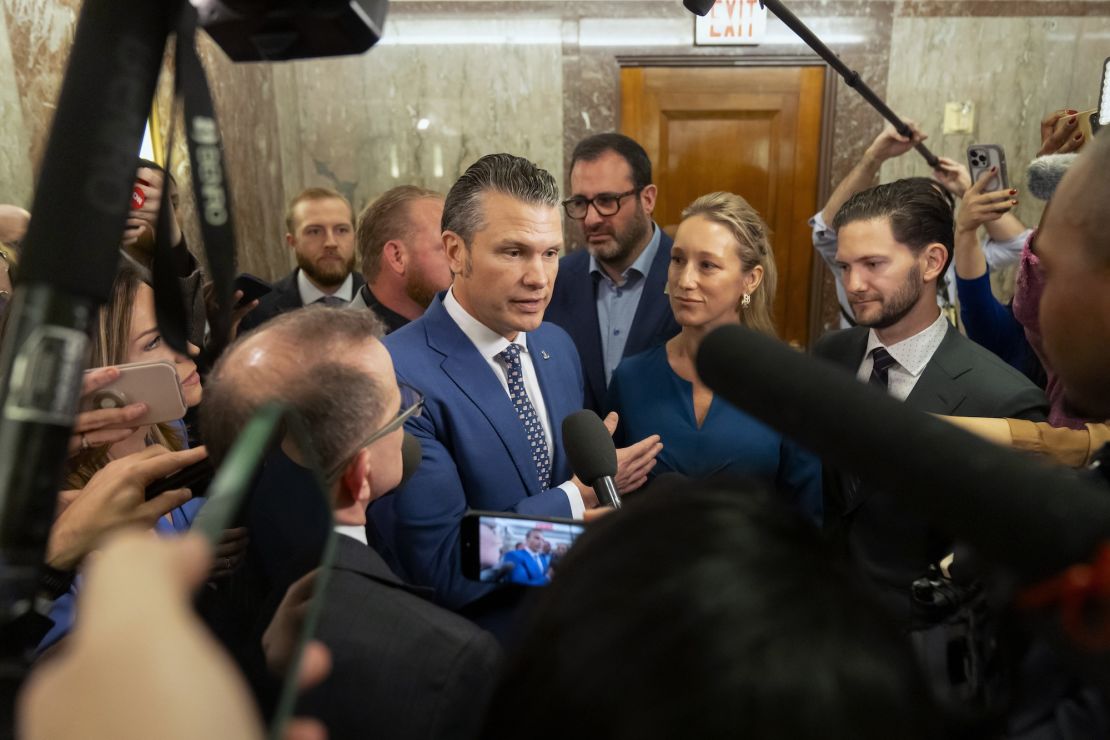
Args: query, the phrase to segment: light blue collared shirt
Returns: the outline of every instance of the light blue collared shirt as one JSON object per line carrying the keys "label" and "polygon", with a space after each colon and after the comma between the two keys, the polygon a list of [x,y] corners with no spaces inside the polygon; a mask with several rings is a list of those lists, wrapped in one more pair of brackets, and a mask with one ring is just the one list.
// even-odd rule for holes
{"label": "light blue collared shirt", "polygon": [[653,236],[639,257],[622,274],[622,283],[618,286],[602,268],[594,256],[590,255],[590,273],[597,282],[596,303],[606,382],[608,384],[612,374],[622,359],[628,338],[643,290],[645,279],[659,248],[661,240],[661,229],[653,222]]}

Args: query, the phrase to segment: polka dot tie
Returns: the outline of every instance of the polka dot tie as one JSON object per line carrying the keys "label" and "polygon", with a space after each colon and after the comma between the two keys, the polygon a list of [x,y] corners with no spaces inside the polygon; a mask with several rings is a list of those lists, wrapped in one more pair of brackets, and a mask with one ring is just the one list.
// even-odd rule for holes
{"label": "polka dot tie", "polygon": [[511,344],[497,356],[505,363],[507,370],[509,395],[528,438],[541,489],[548,489],[550,479],[550,461],[544,429],[528,396],[524,385],[519,345]]}

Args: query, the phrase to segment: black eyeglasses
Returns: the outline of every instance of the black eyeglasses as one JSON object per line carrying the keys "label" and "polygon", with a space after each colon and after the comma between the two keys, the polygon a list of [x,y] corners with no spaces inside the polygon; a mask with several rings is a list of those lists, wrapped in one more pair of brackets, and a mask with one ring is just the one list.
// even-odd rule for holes
{"label": "black eyeglasses", "polygon": [[590,199],[579,196],[575,196],[563,201],[562,204],[568,217],[575,219],[585,219],[590,205],[593,205],[599,216],[612,216],[619,212],[622,199],[630,195],[639,193],[643,188],[634,188],[622,193],[602,193]]}
{"label": "black eyeglasses", "polygon": [[334,480],[347,464],[353,456],[375,442],[402,427],[405,422],[422,411],[424,404],[424,395],[415,388],[399,380],[398,385],[401,396],[401,403],[399,412],[393,419],[365,439],[348,455],[329,471],[327,478],[328,482]]}

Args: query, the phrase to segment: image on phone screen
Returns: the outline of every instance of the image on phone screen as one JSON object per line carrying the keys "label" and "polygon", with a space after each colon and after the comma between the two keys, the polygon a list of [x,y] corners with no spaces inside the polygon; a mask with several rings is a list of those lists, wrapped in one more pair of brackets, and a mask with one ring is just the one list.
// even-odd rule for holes
{"label": "image on phone screen", "polygon": [[561,560],[584,530],[583,523],[567,519],[536,519],[490,512],[469,512],[464,519],[462,537],[464,575],[473,580],[489,583],[541,586],[549,584],[555,576]]}

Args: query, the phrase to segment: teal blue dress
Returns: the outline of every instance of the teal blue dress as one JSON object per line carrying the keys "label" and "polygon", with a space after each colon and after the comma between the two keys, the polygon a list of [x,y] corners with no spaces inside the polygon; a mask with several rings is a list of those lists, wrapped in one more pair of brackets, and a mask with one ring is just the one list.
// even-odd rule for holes
{"label": "teal blue dress", "polygon": [[692,384],[676,375],[668,362],[665,345],[660,346],[625,359],[614,372],[609,387],[609,407],[619,413],[618,447],[658,433],[664,446],[652,475],[674,472],[696,479],[719,474],[750,477],[767,481],[785,495],[796,509],[819,526],[822,520],[822,466],[818,457],[715,395],[700,428],[694,414]]}

